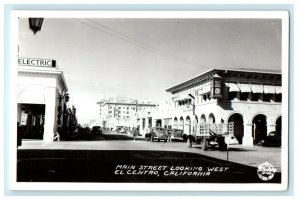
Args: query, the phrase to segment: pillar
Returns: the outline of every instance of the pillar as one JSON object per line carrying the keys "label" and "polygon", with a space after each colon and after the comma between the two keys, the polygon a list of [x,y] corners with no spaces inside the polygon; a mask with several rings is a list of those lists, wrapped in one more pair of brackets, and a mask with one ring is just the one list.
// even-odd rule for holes
{"label": "pillar", "polygon": [[46,142],[53,142],[54,134],[57,131],[55,130],[56,124],[56,103],[55,105],[56,99],[56,88],[54,87],[49,87],[47,89],[45,101],[46,106],[45,107],[45,115],[44,134],[43,141]]}
{"label": "pillar", "polygon": [[253,146],[253,142],[252,131],[252,124],[244,124],[244,134],[242,144],[246,146]]}
{"label": "pillar", "polygon": [[267,128],[267,136],[270,132],[275,131],[276,131],[276,125],[269,125],[268,123]]}

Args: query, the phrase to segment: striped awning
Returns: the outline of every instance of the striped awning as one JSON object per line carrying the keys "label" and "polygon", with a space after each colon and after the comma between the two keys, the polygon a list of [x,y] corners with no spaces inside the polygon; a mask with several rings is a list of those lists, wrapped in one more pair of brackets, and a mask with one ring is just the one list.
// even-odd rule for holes
{"label": "striped awning", "polygon": [[263,93],[264,89],[263,91],[263,85],[256,84],[252,84],[252,92],[255,93]]}
{"label": "striped awning", "polygon": [[178,95],[173,97],[173,101],[179,101],[188,99],[192,99],[193,97],[189,94],[180,94],[182,95]]}
{"label": "striped awning", "polygon": [[229,87],[229,92],[239,92],[240,90],[240,89],[236,83],[225,83],[226,86]]}
{"label": "striped awning", "polygon": [[210,84],[205,84],[207,85],[203,85],[203,86],[199,88],[198,93],[199,94],[205,94],[210,92],[211,91],[211,87]]}
{"label": "striped awning", "polygon": [[276,89],[275,86],[271,85],[264,85],[264,93],[267,94],[275,94]]}
{"label": "striped awning", "polygon": [[240,85],[240,91],[244,93],[251,93],[252,92],[250,84],[242,83]]}
{"label": "striped awning", "polygon": [[282,86],[275,86],[275,93],[277,94],[281,94],[282,92]]}

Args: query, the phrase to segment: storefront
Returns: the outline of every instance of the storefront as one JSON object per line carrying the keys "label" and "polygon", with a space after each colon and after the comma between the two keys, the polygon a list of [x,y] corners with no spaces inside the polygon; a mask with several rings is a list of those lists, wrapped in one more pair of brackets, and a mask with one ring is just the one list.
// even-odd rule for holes
{"label": "storefront", "polygon": [[[63,118],[62,115],[66,113],[64,107],[67,103],[68,99],[67,91],[68,89],[62,71],[56,68],[56,61],[47,59],[19,58],[18,61],[17,97],[17,111],[18,133],[18,137],[24,140],[26,139],[31,140],[39,140],[45,142],[52,142],[59,126],[64,126]],[[65,117],[70,117],[69,115]]]}
{"label": "storefront", "polygon": [[269,132],[276,131],[277,134],[281,134],[281,107],[282,95],[281,88],[282,80],[280,72],[253,71],[239,70],[223,70],[213,69],[195,78],[165,90],[171,93],[173,101],[172,122],[174,128],[183,129],[185,134],[191,134],[193,130],[193,124],[200,122],[212,123],[225,123],[234,122],[234,136],[240,144],[247,145],[256,145],[266,138]]}

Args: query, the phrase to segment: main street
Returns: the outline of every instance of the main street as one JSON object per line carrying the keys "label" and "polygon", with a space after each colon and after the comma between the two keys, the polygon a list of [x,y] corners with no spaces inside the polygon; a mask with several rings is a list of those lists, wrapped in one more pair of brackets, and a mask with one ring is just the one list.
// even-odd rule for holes
{"label": "main street", "polygon": [[[79,140],[73,141],[62,141],[45,144],[37,141],[23,141],[22,146],[18,150],[18,181],[50,181],[59,182],[63,181],[70,182],[137,182],[200,182],[221,183],[225,182],[248,183],[256,183],[263,182],[258,178],[257,171],[257,166],[265,162],[270,163],[280,172],[280,148],[268,148],[258,147],[248,148],[240,146],[234,146],[230,147],[228,152],[210,149],[207,151],[203,151],[197,146],[190,148],[183,142],[178,141],[166,142],[155,142],[145,141],[142,137],[134,138],[130,135],[112,132],[105,133],[101,136],[94,137],[92,141]],[[270,181],[280,182],[280,173],[277,172],[275,178]],[[228,157],[230,162],[226,162]]]}

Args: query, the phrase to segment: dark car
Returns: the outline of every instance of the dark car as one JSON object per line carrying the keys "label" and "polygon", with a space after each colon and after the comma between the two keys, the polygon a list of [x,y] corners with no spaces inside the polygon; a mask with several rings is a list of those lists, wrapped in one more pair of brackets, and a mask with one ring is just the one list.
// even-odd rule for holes
{"label": "dark car", "polygon": [[95,135],[102,135],[102,128],[99,126],[93,126],[92,129],[92,134]]}
{"label": "dark car", "polygon": [[151,128],[150,128],[149,132],[145,134],[146,141],[147,140],[152,140],[150,141],[159,140],[157,141],[164,140],[166,143],[168,139],[168,137],[167,132],[165,128],[159,127],[153,127]]}
{"label": "dark car", "polygon": [[266,146],[279,147],[281,146],[281,134],[280,134],[275,131],[273,131],[269,133],[265,140],[262,141],[262,146]]}
{"label": "dark car", "polygon": [[175,140],[181,140],[186,141],[187,138],[186,135],[183,134],[183,130],[179,129],[172,128],[174,129],[168,129],[168,137],[170,141]]}

